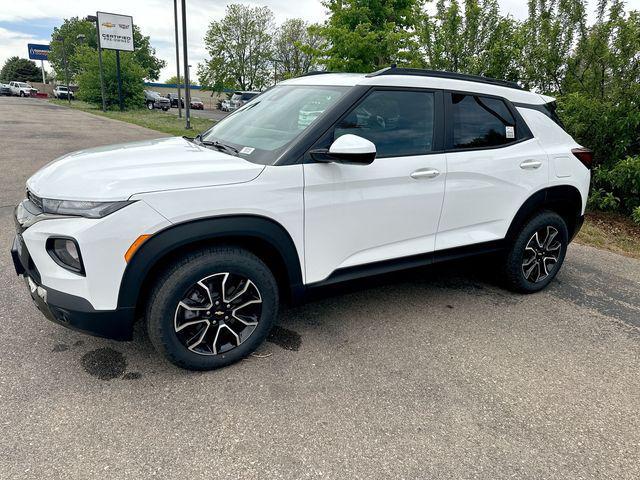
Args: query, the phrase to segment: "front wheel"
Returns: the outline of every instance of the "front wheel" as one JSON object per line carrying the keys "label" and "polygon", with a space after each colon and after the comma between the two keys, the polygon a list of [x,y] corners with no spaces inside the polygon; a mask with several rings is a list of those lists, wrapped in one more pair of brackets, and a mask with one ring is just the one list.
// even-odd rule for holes
{"label": "front wheel", "polygon": [[256,256],[245,250],[233,247],[218,247],[201,250],[187,255],[168,269],[157,281],[151,293],[146,312],[148,335],[157,350],[178,367],[195,370],[209,370],[226,366],[236,362],[253,352],[265,339],[274,323],[278,308],[278,292],[276,280],[268,267]]}
{"label": "front wheel", "polygon": [[169,110],[169,107],[163,107],[162,110],[166,112],[167,111]]}
{"label": "front wheel", "polygon": [[148,110],[153,110],[154,108],[154,104],[152,102],[148,102],[147,105]]}
{"label": "front wheel", "polygon": [[527,222],[513,240],[512,244],[507,253],[505,263],[505,276],[508,288],[521,293],[532,293],[542,290],[554,279],[561,267],[565,257],[568,244],[568,231],[565,221],[556,213],[549,211],[543,211]]}
{"label": "front wheel", "polygon": [[24,97],[25,96],[24,92],[21,91],[19,95],[20,97]]}

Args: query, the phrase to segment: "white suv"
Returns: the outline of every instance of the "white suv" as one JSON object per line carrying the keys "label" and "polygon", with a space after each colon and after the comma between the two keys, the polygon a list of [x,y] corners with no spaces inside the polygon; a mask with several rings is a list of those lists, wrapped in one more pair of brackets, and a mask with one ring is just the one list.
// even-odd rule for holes
{"label": "white suv", "polygon": [[17,234],[12,251],[17,273],[24,276],[34,299],[46,317],[64,325],[108,338],[131,339],[134,319],[145,317],[150,338],[158,350],[179,367],[208,370],[235,362],[253,351],[264,340],[276,319],[280,301],[299,301],[309,288],[478,253],[496,252],[503,261],[505,283],[517,292],[536,292],[548,285],[561,267],[568,244],[582,224],[590,179],[591,152],[577,144],[562,128],[554,112],[552,98],[522,90],[516,85],[480,77],[391,67],[373,74],[315,74],[288,80],[267,91],[195,139],[169,138],[98,148],[68,154],[37,172],[27,181],[27,197],[16,209]]}

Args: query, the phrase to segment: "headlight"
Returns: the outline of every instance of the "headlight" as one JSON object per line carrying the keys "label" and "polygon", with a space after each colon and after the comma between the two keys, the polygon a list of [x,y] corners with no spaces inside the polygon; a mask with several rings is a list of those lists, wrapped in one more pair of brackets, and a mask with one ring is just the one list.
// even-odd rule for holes
{"label": "headlight", "polygon": [[78,244],[74,239],[67,237],[50,237],[46,243],[46,250],[55,262],[62,267],[75,273],[82,275],[84,275],[84,268]]}
{"label": "headlight", "polygon": [[88,218],[101,218],[118,210],[134,202],[132,201],[102,202],[80,201],[62,200],[46,199],[42,198],[42,209],[44,213],[59,215],[63,215],[80,216]]}

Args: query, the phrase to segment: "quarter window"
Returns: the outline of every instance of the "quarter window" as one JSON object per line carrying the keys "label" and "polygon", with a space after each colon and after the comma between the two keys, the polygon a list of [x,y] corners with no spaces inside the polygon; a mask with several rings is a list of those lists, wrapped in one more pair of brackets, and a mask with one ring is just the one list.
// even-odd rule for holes
{"label": "quarter window", "polygon": [[419,155],[433,150],[434,126],[434,92],[406,91],[375,91],[369,95],[344,118],[339,122],[334,131],[334,140],[345,134],[354,134],[367,139],[375,144],[378,157],[385,157]]}
{"label": "quarter window", "polygon": [[452,109],[453,149],[491,147],[503,145],[513,142],[516,138],[516,121],[503,100],[493,98],[471,95],[451,93]]}

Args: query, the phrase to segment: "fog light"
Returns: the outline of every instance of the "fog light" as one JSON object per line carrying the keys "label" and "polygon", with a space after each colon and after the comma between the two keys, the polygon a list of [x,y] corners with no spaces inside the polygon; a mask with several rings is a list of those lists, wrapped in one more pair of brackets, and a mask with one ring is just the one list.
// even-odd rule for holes
{"label": "fog light", "polygon": [[71,238],[59,238],[53,237],[48,239],[46,247],[48,252],[55,262],[64,268],[79,274],[84,274],[84,270],[80,250],[75,240]]}

